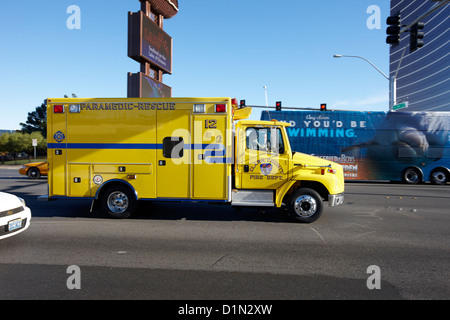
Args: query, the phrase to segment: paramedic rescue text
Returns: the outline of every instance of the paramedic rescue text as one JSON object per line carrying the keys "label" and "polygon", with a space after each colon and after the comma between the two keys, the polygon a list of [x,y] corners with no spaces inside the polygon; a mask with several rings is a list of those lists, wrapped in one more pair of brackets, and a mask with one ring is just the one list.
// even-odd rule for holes
{"label": "paramedic rescue text", "polygon": [[106,110],[104,111],[111,110],[175,110],[175,103],[123,103],[119,102],[111,103],[105,103],[100,102],[96,103],[80,103],[80,110]]}

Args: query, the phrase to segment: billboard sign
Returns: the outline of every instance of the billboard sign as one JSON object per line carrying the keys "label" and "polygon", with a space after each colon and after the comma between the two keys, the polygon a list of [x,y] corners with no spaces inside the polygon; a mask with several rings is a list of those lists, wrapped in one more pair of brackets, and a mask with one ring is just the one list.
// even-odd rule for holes
{"label": "billboard sign", "polygon": [[172,88],[166,85],[147,76],[143,73],[139,72],[140,73],[128,73],[128,86],[127,95],[130,99],[132,97],[151,98],[170,98],[172,95]]}
{"label": "billboard sign", "polygon": [[292,150],[318,156],[342,164],[344,171],[345,180],[388,180],[397,181],[402,178],[407,168],[416,168],[426,182],[435,173],[441,172],[438,168],[450,168],[450,112],[415,112],[399,111],[393,112],[369,111],[365,112],[355,111],[312,111],[262,111],[260,120],[268,120],[275,119],[291,124],[286,129]]}
{"label": "billboard sign", "polygon": [[156,66],[163,70],[166,73],[172,74],[172,38],[166,33],[155,23],[141,11],[137,12],[129,12],[128,19],[128,56],[133,59],[139,62],[147,62]]}

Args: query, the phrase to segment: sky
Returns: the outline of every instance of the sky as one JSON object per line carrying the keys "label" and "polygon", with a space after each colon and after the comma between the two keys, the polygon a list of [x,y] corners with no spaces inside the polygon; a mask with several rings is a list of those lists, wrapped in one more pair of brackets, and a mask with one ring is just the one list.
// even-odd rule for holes
{"label": "sky", "polygon": [[[164,20],[164,31],[173,38],[173,73],[163,75],[163,83],[171,87],[173,97],[229,97],[246,100],[247,105],[266,106],[266,92],[268,104],[273,107],[276,101],[282,101],[283,107],[298,107],[319,108],[321,103],[327,103],[328,109],[342,110],[389,111],[389,81],[364,60],[355,58],[333,58],[334,54],[361,56],[369,60],[386,74],[389,74],[389,47],[385,42],[386,19],[389,14],[389,0],[345,0],[337,1],[259,0],[179,0],[179,12],[173,18]],[[127,72],[138,73],[141,65],[127,56],[127,12],[140,11],[140,2],[136,0],[20,0],[0,0],[0,129],[12,130],[20,129],[20,122],[25,122],[28,114],[47,99],[74,94],[81,98],[127,97]],[[73,11],[66,12],[72,4],[80,8],[79,29],[68,29],[67,20],[71,21]],[[259,118],[260,109],[255,109],[251,118]]]}

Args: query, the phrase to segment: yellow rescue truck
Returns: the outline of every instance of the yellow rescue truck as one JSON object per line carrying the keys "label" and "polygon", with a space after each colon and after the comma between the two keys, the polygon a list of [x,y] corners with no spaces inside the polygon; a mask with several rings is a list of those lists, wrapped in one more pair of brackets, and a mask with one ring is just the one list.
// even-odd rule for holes
{"label": "yellow rescue truck", "polygon": [[110,215],[117,218],[125,218],[135,211],[137,200],[170,201],[195,201],[224,202],[234,206],[285,207],[299,222],[313,222],[322,214],[324,200],[332,207],[344,202],[344,186],[343,171],[340,165],[323,159],[292,151],[285,128],[288,124],[277,121],[246,121],[252,109],[238,106],[235,98],[96,98],[92,99],[70,98],[47,98],[48,162],[48,199],[69,198],[88,198]]}

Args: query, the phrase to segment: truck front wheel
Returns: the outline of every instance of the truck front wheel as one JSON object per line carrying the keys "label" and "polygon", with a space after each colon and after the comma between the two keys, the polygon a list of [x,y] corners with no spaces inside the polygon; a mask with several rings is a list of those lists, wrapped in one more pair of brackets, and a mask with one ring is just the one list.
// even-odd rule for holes
{"label": "truck front wheel", "polygon": [[315,190],[307,188],[299,188],[292,194],[288,203],[288,209],[290,214],[299,222],[306,223],[310,223],[316,221],[320,217],[323,210],[323,202],[321,197]]}
{"label": "truck front wheel", "polygon": [[114,185],[107,188],[101,197],[101,204],[103,211],[110,215],[111,217],[116,218],[123,219],[128,217],[134,212],[136,205],[136,200],[131,190],[125,186],[119,185]]}

